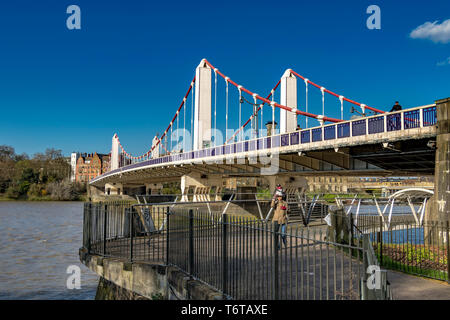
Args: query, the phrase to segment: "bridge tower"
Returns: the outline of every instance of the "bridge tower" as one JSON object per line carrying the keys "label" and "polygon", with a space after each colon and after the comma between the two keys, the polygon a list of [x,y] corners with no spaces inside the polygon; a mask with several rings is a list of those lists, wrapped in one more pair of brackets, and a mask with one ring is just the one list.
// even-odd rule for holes
{"label": "bridge tower", "polygon": [[193,149],[196,150],[202,149],[210,146],[211,142],[211,100],[212,96],[211,91],[211,69],[207,64],[205,59],[203,59],[196,69],[195,94],[194,124],[194,131],[193,136],[194,138]]}
{"label": "bridge tower", "polygon": [[112,139],[112,146],[111,153],[110,166],[110,170],[114,170],[119,168],[119,142],[117,134],[114,134],[113,138]]}
{"label": "bridge tower", "polygon": [[152,141],[152,146],[153,150],[151,155],[153,159],[154,158],[158,158],[160,155],[160,149],[162,142],[162,140],[159,145],[158,142],[159,140],[158,135],[155,135],[155,136]]}
{"label": "bridge tower", "polygon": [[[291,69],[287,69],[283,75],[281,81],[280,104],[292,108],[297,109],[297,78],[292,74]],[[284,109],[280,109],[280,133],[283,133],[295,131],[297,126],[297,114],[294,112],[290,112]]]}

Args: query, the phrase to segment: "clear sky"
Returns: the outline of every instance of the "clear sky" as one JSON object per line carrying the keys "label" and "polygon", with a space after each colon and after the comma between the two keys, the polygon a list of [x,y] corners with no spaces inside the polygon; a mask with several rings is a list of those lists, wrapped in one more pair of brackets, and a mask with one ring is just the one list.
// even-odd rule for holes
{"label": "clear sky", "polygon": [[[396,99],[405,107],[431,104],[437,99],[450,97],[450,20],[450,0],[410,1],[368,1],[362,0],[348,1],[272,1],[176,1],[16,0],[0,2],[0,144],[15,146],[16,152],[33,154],[49,147],[60,149],[67,155],[73,151],[109,153],[112,135],[117,132],[129,152],[139,154],[147,151],[155,132],[162,132],[168,124],[186,91],[200,60],[206,58],[235,81],[265,97],[286,69],[290,68],[331,90],[368,105],[388,111]],[[81,8],[81,30],[69,30],[66,26],[66,8],[73,3]],[[368,30],[366,8],[374,3],[381,8],[381,30]],[[321,113],[320,92],[311,96],[311,112]],[[338,103],[327,108],[326,114],[335,117],[340,115]],[[223,79],[219,91],[219,109],[224,110]],[[304,97],[299,93],[299,109],[303,106]],[[222,124],[224,116],[222,110],[218,122]],[[230,120],[236,122],[234,113]]]}

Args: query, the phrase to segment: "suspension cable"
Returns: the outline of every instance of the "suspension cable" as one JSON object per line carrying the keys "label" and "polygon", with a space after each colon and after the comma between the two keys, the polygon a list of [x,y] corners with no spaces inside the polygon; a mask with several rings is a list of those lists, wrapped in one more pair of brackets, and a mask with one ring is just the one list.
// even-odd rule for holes
{"label": "suspension cable", "polygon": [[[306,112],[308,112],[308,79],[304,79],[306,92],[306,107],[305,105],[306,109]],[[308,117],[305,117],[305,123],[307,129],[308,127]]]}
{"label": "suspension cable", "polygon": [[187,150],[186,149],[186,143],[185,139],[186,131],[186,99],[183,107],[183,151]]}
{"label": "suspension cable", "polygon": [[[317,119],[318,115],[313,114],[304,112],[298,109],[292,110],[295,108],[292,108],[276,103],[273,104],[278,108],[286,110],[291,112],[295,112],[298,114],[310,117]],[[324,116],[323,119],[324,121],[333,122],[341,122],[342,120]],[[270,102],[269,100],[257,95],[257,99],[261,101],[269,104]],[[253,92],[241,86],[241,91],[243,91],[250,95],[253,95]],[[213,69],[214,69],[214,65],[213,67],[210,62],[205,59],[204,58],[204,62]],[[235,82],[230,79],[228,81],[237,88],[239,85]],[[226,77],[224,74],[219,71],[217,71],[218,74],[224,78]]]}
{"label": "suspension cable", "polygon": [[[235,137],[243,128],[247,126],[248,122],[249,124],[253,117],[253,115],[251,115],[249,119],[237,130],[234,133],[226,142],[227,143]],[[277,89],[281,82],[281,80],[279,80],[275,86],[271,91],[269,95],[268,95],[266,99],[268,99],[272,97],[272,102],[274,98],[274,93],[276,89]],[[260,108],[266,103],[264,102],[263,102]],[[228,76],[227,79],[229,79]],[[260,109],[256,110],[259,111],[259,110]]]}
{"label": "suspension cable", "polygon": [[[238,86],[239,96],[239,129],[241,126],[241,117],[242,101],[242,92],[241,90],[242,86]],[[242,133],[241,131],[239,137],[238,141],[242,141]]]}
{"label": "suspension cable", "polygon": [[193,92],[191,99],[191,134],[191,151],[193,150],[194,142],[193,126],[194,116],[194,94]]}
{"label": "suspension cable", "polygon": [[[362,108],[366,108],[377,113],[384,113],[386,112],[357,102],[344,97],[343,98],[344,100],[358,106]],[[298,77],[299,77],[304,80],[308,83],[318,88],[319,89],[323,88],[319,85],[302,76],[293,70],[291,70],[291,73]],[[341,96],[329,90],[324,88],[324,91],[338,98]]]}
{"label": "suspension cable", "polygon": [[[167,149],[164,145],[164,140],[163,140],[165,137],[165,143],[167,147],[167,134],[169,133],[169,129],[171,130],[173,124],[175,120],[178,116],[181,109],[185,103],[186,100],[189,95],[193,89],[196,78],[194,77],[180,105],[177,110],[176,114],[175,115],[172,119],[169,125],[161,136],[162,137],[157,138],[158,140],[155,145],[153,145],[149,151],[142,155],[137,157],[132,156],[131,154],[127,153],[123,147],[120,143],[119,138],[118,139],[118,143],[126,157],[130,159],[141,159],[144,155],[149,154],[158,146],[159,146],[165,149],[167,153],[169,153]],[[193,93],[192,96],[193,98]]]}
{"label": "suspension cable", "polygon": [[215,92],[214,109],[214,142],[213,146],[216,146],[216,137],[217,139],[216,133],[217,125],[216,121],[217,111],[217,69],[214,69],[215,77]]}

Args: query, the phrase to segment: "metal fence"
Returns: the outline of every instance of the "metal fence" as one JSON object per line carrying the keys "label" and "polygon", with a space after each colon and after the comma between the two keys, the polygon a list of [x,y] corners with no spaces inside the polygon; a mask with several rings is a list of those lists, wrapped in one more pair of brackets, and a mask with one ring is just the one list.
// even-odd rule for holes
{"label": "metal fence", "polygon": [[449,238],[450,230],[448,222],[441,222],[426,220],[422,222],[415,221],[412,216],[399,215],[393,217],[389,224],[382,216],[376,216],[360,215],[357,222],[357,228],[362,232],[370,236],[370,240],[372,244],[381,266],[391,269],[395,269],[408,273],[450,282],[449,276],[450,272],[450,247]]}
{"label": "metal fence", "polygon": [[349,235],[346,241],[331,241],[337,237],[328,227],[307,228],[300,223],[288,225],[287,229],[282,229],[276,224],[254,217],[241,217],[233,215],[221,214],[221,210],[212,211],[204,206],[193,204],[182,204],[134,205],[122,203],[85,203],[83,243],[90,253],[104,256],[121,258],[131,262],[147,262],[176,266],[190,276],[207,284],[222,292],[225,297],[236,299],[299,299],[303,300],[324,299],[359,299],[367,297],[366,290],[362,287],[368,279],[367,268],[368,251],[363,249],[363,239]]}
{"label": "metal fence", "polygon": [[167,230],[166,226],[167,214],[168,209],[161,206],[146,207],[136,207],[128,203],[86,203],[84,207],[83,242],[83,246],[88,249],[90,253],[101,255],[107,257],[114,257],[126,259],[129,261],[143,261],[157,263],[166,263],[166,248]]}

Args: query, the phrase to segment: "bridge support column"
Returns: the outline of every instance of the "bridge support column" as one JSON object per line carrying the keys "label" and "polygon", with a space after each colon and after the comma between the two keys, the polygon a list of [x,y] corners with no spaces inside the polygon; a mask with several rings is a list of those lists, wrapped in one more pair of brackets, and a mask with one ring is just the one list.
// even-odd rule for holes
{"label": "bridge support column", "polygon": [[441,222],[445,224],[450,220],[450,167],[449,163],[450,143],[450,98],[436,101],[437,123],[437,129],[436,144],[434,194],[427,203],[425,214],[424,240],[426,243],[443,244],[447,244],[450,239],[447,238],[447,233],[443,230],[436,230],[430,222],[435,221]]}
{"label": "bridge support column", "polygon": [[450,98],[440,100],[436,101],[437,123],[435,173],[434,202],[433,204],[434,210],[430,210],[430,219],[442,222],[450,221]]}
{"label": "bridge support column", "polygon": [[[281,82],[280,101],[281,105],[284,105],[292,108],[297,109],[297,78],[292,74],[289,68],[282,77]],[[280,133],[283,133],[295,131],[297,126],[297,114],[280,108]]]}
{"label": "bridge support column", "polygon": [[163,184],[161,183],[146,183],[145,185],[146,195],[162,194],[161,193],[163,188]]}
{"label": "bridge support column", "polygon": [[[182,176],[180,186],[181,184],[182,197],[181,201],[187,202],[188,201],[192,201],[196,202],[201,201],[220,201],[221,197],[219,194],[222,188],[222,177],[215,175],[203,175],[199,173],[192,172]],[[210,193],[212,189],[215,193]]]}
{"label": "bridge support column", "polygon": [[121,183],[106,183],[105,186],[105,195],[117,196],[122,195],[123,195],[123,184]]}
{"label": "bridge support column", "polygon": [[209,146],[211,142],[211,96],[212,98],[211,89],[211,68],[206,64],[205,60],[202,60],[196,70],[195,93],[194,129],[194,134],[193,132],[194,140],[193,149],[196,150],[202,149]]}

